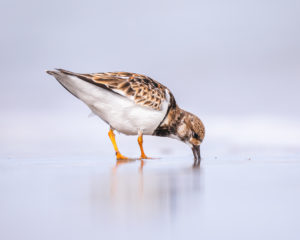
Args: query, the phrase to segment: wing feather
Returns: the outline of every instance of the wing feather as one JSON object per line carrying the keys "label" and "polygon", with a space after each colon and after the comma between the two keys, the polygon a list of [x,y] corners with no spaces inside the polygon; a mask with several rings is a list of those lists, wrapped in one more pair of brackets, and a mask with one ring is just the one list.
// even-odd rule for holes
{"label": "wing feather", "polygon": [[76,76],[84,80],[94,84],[98,86],[103,87],[114,92],[130,99],[134,100],[136,104],[147,107],[157,110],[161,110],[163,101],[166,100],[166,92],[167,88],[158,82],[147,76],[139,74],[126,72],[109,72],[103,73],[83,74],[79,74],[68,71],[61,69],[57,70],[61,72],[70,75]]}

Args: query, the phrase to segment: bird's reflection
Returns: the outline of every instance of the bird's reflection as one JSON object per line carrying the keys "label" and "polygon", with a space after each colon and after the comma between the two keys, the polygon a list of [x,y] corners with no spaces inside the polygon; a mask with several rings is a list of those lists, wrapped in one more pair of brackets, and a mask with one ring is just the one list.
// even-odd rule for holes
{"label": "bird's reflection", "polygon": [[114,175],[116,172],[118,167],[120,167],[122,165],[129,164],[127,163],[132,163],[138,161],[140,161],[140,167],[139,169],[141,173],[143,170],[144,165],[145,163],[143,159],[127,159],[125,160],[116,160],[115,166],[113,168],[113,170],[112,168]]}
{"label": "bird's reflection", "polygon": [[193,166],[187,167],[182,167],[182,165],[166,167],[156,167],[154,160],[138,160],[131,159],[127,160],[121,160],[117,161],[112,168],[111,173],[106,182],[99,178],[95,184],[99,187],[93,188],[96,192],[92,195],[97,197],[92,201],[101,208],[104,207],[111,212],[111,216],[119,218],[131,216],[156,217],[163,213],[170,218],[174,218],[178,209],[182,205],[195,201],[195,196],[199,197],[199,192],[201,196],[201,169]]}
{"label": "bird's reflection", "polygon": [[[123,180],[120,180],[117,174],[118,169],[123,165],[123,166],[127,164],[131,164],[137,161],[141,162],[140,163],[138,169],[139,174],[138,177],[139,178],[137,182],[135,182],[135,184],[138,183],[139,185],[137,194],[138,194],[140,197],[143,191],[143,169],[145,164],[144,160],[132,159],[128,159],[124,160],[116,160],[115,166],[112,168],[111,189],[111,195],[112,199],[117,198],[118,188],[120,184],[122,188],[122,183],[120,183],[118,184],[119,181],[123,182],[125,176],[121,177]],[[126,186],[129,188],[133,185],[129,184]],[[124,181],[128,181],[128,178],[127,180]],[[137,175],[132,175],[135,176]]]}

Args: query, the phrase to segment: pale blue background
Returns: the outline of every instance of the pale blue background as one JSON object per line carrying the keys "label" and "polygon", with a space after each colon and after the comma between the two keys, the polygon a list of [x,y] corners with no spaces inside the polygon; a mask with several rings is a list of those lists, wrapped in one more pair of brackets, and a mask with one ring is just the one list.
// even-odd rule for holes
{"label": "pale blue background", "polygon": [[[1,72],[0,117],[0,240],[47,239],[222,239],[299,239],[300,165],[300,0],[248,0],[166,1],[162,0],[142,1],[98,1],[94,0],[76,1],[34,1],[0,0],[0,68]],[[107,136],[108,126],[97,118],[88,118],[89,109],[60,86],[45,70],[57,67],[76,72],[129,71],[146,74],[168,86],[174,94],[180,106],[198,115],[206,126],[207,134],[201,147],[203,159],[201,169],[192,169],[193,155],[187,146],[175,140],[145,136],[144,145],[147,154],[158,159],[145,161],[144,171],[140,167],[141,161],[116,166],[113,149]],[[120,150],[125,156],[138,157],[139,149],[135,137],[116,135]]]}

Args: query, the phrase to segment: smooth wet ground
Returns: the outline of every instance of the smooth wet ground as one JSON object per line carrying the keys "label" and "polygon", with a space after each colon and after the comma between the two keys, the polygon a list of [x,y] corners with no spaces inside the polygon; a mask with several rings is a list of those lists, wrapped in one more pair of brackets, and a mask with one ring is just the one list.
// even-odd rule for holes
{"label": "smooth wet ground", "polygon": [[200,168],[193,168],[191,158],[166,158],[142,161],[116,162],[109,157],[101,159],[94,157],[84,158],[14,159],[0,159],[0,239],[6,240],[15,239],[222,239],[299,239],[300,235],[299,221],[300,215],[300,161],[294,158],[288,160],[267,158],[255,160],[204,159]]}

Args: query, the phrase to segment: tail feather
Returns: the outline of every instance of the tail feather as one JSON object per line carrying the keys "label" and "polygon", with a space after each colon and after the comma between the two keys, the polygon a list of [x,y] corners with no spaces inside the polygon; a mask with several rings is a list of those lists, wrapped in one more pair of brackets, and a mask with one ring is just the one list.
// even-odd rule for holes
{"label": "tail feather", "polygon": [[59,84],[60,84],[69,92],[74,96],[77,98],[79,98],[76,94],[70,91],[60,80],[60,78],[61,78],[67,73],[63,73],[65,72],[58,70],[60,69],[55,69],[58,71],[54,71],[46,70],[46,74],[47,73],[53,76],[58,80]]}
{"label": "tail feather", "polygon": [[64,74],[74,76],[81,76],[81,74],[76,73],[63,69],[57,68],[59,69],[55,69],[58,71]]}
{"label": "tail feather", "polygon": [[58,71],[57,73],[65,75],[74,76],[80,78],[80,79],[90,83],[95,84],[92,79],[86,76],[86,74],[81,74],[72,72],[67,70],[61,69],[56,69]]}
{"label": "tail feather", "polygon": [[46,70],[46,74],[47,73],[54,76],[66,74],[65,75],[77,76],[78,77],[82,75],[77,73],[76,73],[62,69],[54,69],[57,71],[54,71]]}
{"label": "tail feather", "polygon": [[[94,85],[100,87],[113,93],[124,97],[124,96],[117,92],[111,89],[104,84],[94,81],[92,76],[88,74],[81,74],[72,72],[67,70],[61,69],[56,69],[56,71],[45,71],[49,74],[52,75],[70,92],[60,81],[59,78],[63,78],[67,76],[65,75],[76,77],[84,81]],[[74,95],[73,92],[72,94]]]}
{"label": "tail feather", "polygon": [[46,70],[46,73],[50,74],[48,75],[53,75],[53,76],[57,75],[57,72],[55,71]]}

